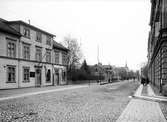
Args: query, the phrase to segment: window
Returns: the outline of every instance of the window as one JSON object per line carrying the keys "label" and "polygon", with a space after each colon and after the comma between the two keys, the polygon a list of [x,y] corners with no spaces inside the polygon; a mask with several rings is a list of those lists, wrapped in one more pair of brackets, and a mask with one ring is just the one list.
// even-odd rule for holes
{"label": "window", "polygon": [[52,63],[51,62],[51,50],[46,49],[46,62]]}
{"label": "window", "polygon": [[15,83],[16,81],[16,70],[15,66],[7,66],[7,83]]}
{"label": "window", "polygon": [[26,28],[24,28],[23,35],[28,38],[30,38],[30,29]]}
{"label": "window", "polygon": [[51,37],[49,36],[47,36],[46,44],[49,45],[51,45]]}
{"label": "window", "polygon": [[57,51],[55,51],[55,63],[58,64],[59,64],[59,52]]}
{"label": "window", "polygon": [[36,47],[36,60],[38,61],[42,61],[42,48]]}
{"label": "window", "polygon": [[42,34],[40,32],[36,32],[36,41],[41,42],[42,40]]}
{"label": "window", "polygon": [[47,84],[49,82],[51,82],[51,71],[52,70],[48,69],[46,75],[46,80]]}
{"label": "window", "polygon": [[29,67],[23,67],[23,82],[29,82],[30,81],[29,77],[30,78],[29,68],[30,69]]}
{"label": "window", "polygon": [[12,40],[8,39],[6,40],[8,40],[7,47],[7,56],[15,58],[16,56],[16,42]]}
{"label": "window", "polygon": [[23,44],[23,58],[26,59],[30,59],[30,45],[26,44]]}
{"label": "window", "polygon": [[62,54],[62,63],[63,65],[67,65],[67,54],[68,53],[64,52]]}

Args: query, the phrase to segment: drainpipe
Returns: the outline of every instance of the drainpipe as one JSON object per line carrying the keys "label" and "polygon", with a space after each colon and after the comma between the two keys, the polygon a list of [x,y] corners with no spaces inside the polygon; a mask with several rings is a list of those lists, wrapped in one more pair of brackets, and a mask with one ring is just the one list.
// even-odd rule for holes
{"label": "drainpipe", "polygon": [[[20,72],[21,74],[20,69],[20,65],[21,51],[21,36],[19,37],[18,48],[18,88],[22,87],[20,85],[21,80],[20,82]],[[20,30],[21,26],[19,23],[18,27],[19,25],[19,33],[21,33],[21,28]]]}
{"label": "drainpipe", "polygon": [[18,47],[18,89],[20,86],[20,50],[21,52],[20,47],[20,42],[21,42],[19,38]]}
{"label": "drainpipe", "polygon": [[[160,33],[159,31],[160,37],[160,41],[161,39],[163,35],[162,35],[163,21],[163,1],[160,1],[160,7],[161,11],[160,16],[161,17],[160,20]],[[160,49],[160,80],[161,78],[160,83],[160,93],[164,92],[163,91],[162,86],[162,46]]]}

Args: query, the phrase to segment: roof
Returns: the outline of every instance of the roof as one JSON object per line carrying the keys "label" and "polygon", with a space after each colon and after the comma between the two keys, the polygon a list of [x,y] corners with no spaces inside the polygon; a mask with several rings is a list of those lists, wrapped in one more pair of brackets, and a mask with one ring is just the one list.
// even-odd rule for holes
{"label": "roof", "polygon": [[53,41],[53,47],[59,49],[66,51],[69,51],[69,49],[68,49],[61,44],[55,41]]}
{"label": "roof", "polygon": [[17,21],[8,21],[8,23],[12,24],[13,23],[22,24],[29,27],[42,32],[51,36],[57,36],[55,35],[50,33],[36,27],[23,21],[19,20]]}
{"label": "roof", "polygon": [[7,24],[5,22],[7,21],[0,18],[0,31],[7,33],[12,34],[16,36],[19,36],[20,38],[21,34]]}

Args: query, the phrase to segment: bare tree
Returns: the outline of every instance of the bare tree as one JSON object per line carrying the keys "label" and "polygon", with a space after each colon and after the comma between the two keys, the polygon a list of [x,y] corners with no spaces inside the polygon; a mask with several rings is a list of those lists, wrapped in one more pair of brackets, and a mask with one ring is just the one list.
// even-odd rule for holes
{"label": "bare tree", "polygon": [[67,56],[67,60],[68,66],[67,68],[69,73],[71,74],[71,71],[75,69],[78,64],[79,64],[82,57],[81,46],[82,45],[78,44],[77,39],[73,38],[72,38],[69,36],[66,37],[65,36],[63,41],[62,44],[70,50]]}

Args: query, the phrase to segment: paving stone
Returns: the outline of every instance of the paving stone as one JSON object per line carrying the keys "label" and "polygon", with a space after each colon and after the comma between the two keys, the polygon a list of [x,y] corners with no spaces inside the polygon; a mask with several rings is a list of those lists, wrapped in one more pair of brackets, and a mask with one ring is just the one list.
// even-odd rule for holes
{"label": "paving stone", "polygon": [[[136,99],[132,99],[129,103],[116,122],[166,122],[166,120],[159,106],[159,103],[157,102],[150,101],[146,100]],[[142,92],[141,92],[143,88],[141,85],[136,92],[136,96],[140,97]],[[154,94],[150,87],[149,86],[148,94],[150,95],[154,95]]]}
{"label": "paving stone", "polygon": [[[42,94],[33,95],[25,97],[21,97],[16,99],[11,99],[0,101],[0,113],[3,113],[2,115],[0,114],[0,122],[37,122],[115,122],[128,103],[130,99],[127,97],[134,92],[138,85],[137,83],[127,82],[123,82],[113,86],[109,84],[101,86],[102,85],[94,85],[87,87],[77,89],[73,89]],[[116,89],[112,89],[112,87],[117,87]]]}

